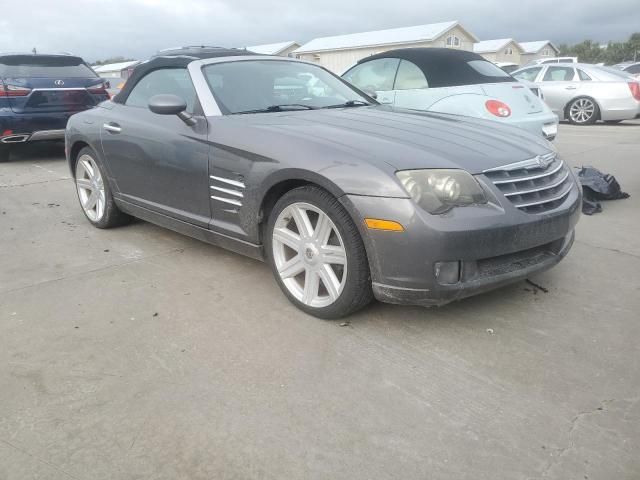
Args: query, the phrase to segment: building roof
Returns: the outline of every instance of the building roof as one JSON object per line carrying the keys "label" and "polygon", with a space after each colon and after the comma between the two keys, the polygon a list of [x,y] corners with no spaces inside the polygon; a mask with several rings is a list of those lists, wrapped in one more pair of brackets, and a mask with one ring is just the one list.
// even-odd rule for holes
{"label": "building roof", "polygon": [[559,50],[551,41],[547,40],[542,41],[524,42],[519,42],[519,44],[525,53],[531,54],[536,53],[543,49],[546,45],[550,45],[557,53]]}
{"label": "building roof", "polygon": [[512,38],[506,38],[504,39],[498,39],[481,41],[474,44],[473,51],[476,53],[492,53],[497,52],[501,50],[509,44],[513,42],[517,44]]}
{"label": "building roof", "polygon": [[[356,48],[383,45],[403,44],[434,40],[456,26],[460,26],[458,21],[450,21],[448,22],[438,23],[391,29],[366,32],[334,36],[317,38],[310,41],[293,52],[297,54],[303,53]],[[467,32],[475,41],[479,40],[472,34]]]}
{"label": "building roof", "polygon": [[123,62],[108,64],[97,66],[92,67],[96,73],[103,73],[107,72],[120,71],[136,65],[140,63],[140,61],[131,61]]}
{"label": "building roof", "polygon": [[247,51],[248,50],[256,53],[270,55],[276,55],[282,52],[287,49],[295,46],[299,46],[298,42],[292,41],[288,42],[282,42],[269,44],[265,44],[245,47]]}

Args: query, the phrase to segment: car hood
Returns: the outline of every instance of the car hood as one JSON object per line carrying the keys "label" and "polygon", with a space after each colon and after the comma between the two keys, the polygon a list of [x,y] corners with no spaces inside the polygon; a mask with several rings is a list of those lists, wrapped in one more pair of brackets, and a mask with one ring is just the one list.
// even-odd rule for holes
{"label": "car hood", "polygon": [[289,137],[296,140],[295,144],[298,148],[301,141],[325,144],[328,150],[340,149],[371,163],[384,163],[396,170],[427,168],[460,168],[476,174],[485,170],[527,159],[550,152],[553,148],[550,143],[521,129],[490,121],[453,115],[398,109],[386,106],[364,107],[242,115],[232,117],[250,129],[268,130],[271,137]]}

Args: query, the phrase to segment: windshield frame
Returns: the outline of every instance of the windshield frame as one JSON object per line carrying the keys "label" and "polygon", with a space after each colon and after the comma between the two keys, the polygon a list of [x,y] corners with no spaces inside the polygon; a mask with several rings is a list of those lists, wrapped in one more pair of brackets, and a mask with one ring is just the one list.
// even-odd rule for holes
{"label": "windshield frame", "polygon": [[[379,102],[329,70],[322,66],[315,63],[291,58],[259,55],[232,56],[209,58],[201,60],[197,60],[190,63],[187,68],[191,76],[193,84],[196,89],[205,117],[228,116],[234,116],[233,114],[225,113],[216,100],[205,73],[204,68],[210,65],[215,64],[260,61],[272,61],[298,63],[306,64],[313,68],[320,68],[372,105],[379,105]],[[287,110],[287,113],[298,112],[307,112],[311,110],[301,109],[299,110]]]}

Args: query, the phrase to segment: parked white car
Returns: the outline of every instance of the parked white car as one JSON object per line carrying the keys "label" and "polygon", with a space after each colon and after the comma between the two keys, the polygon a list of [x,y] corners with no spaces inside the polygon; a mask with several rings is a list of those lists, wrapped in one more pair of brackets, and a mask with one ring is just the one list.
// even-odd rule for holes
{"label": "parked white car", "polygon": [[553,57],[555,58],[543,59],[537,59],[531,62],[526,66],[533,65],[542,65],[560,63],[578,63],[578,57]]}
{"label": "parked white car", "polygon": [[494,62],[495,64],[496,65],[507,73],[511,73],[514,71],[519,69],[520,67],[521,66],[516,63],[510,62]]}
{"label": "parked white car", "polygon": [[621,64],[615,65],[614,67],[634,76],[636,79],[640,80],[640,62],[626,62]]}
{"label": "parked white car", "polygon": [[558,117],[578,125],[593,124],[598,120],[613,123],[636,118],[640,113],[640,83],[627,73],[613,68],[577,63],[567,63],[555,65],[542,65],[526,67],[512,73],[515,78],[535,83],[544,95],[545,102]]}
{"label": "parked white car", "polygon": [[452,114],[481,118],[520,127],[534,134],[552,140],[557,134],[558,118],[535,93],[491,62],[472,52],[442,48],[406,48],[386,52],[364,58],[344,73],[342,77],[366,93],[377,98],[378,102],[390,104],[400,108]]}

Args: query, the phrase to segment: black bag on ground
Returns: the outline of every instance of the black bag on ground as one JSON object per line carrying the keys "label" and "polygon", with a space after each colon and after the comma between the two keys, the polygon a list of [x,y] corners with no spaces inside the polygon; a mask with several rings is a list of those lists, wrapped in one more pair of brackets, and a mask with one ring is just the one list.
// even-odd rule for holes
{"label": "black bag on ground", "polygon": [[583,197],[582,212],[587,215],[591,215],[602,211],[602,207],[599,200],[612,200],[628,198],[629,194],[622,191],[620,185],[614,176],[604,173],[593,167],[583,167],[578,169],[577,175],[583,189]]}

